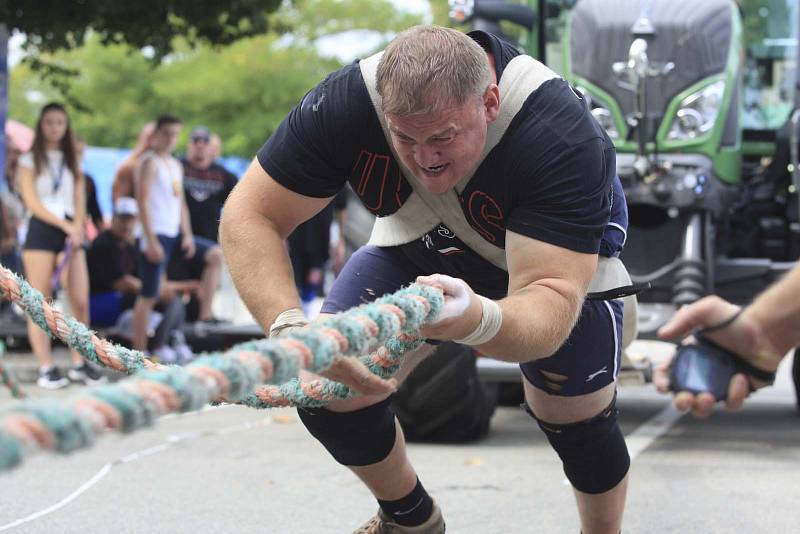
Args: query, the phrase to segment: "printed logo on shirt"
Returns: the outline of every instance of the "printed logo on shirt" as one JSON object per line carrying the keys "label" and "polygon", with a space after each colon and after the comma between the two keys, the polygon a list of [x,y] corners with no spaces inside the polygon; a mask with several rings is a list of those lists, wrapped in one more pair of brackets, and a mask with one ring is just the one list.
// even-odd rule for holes
{"label": "printed logo on shirt", "polygon": [[489,195],[481,191],[475,191],[470,194],[466,204],[466,209],[470,219],[470,223],[486,240],[499,246],[503,246],[505,237],[504,216],[503,211],[497,201]]}
{"label": "printed logo on shirt", "polygon": [[401,174],[399,166],[390,155],[377,153],[362,149],[351,172],[353,189],[361,200],[364,206],[374,214],[380,216],[390,215],[398,210],[412,193],[410,185]]}
{"label": "printed logo on shirt", "polygon": [[435,231],[427,233],[421,237],[421,241],[425,244],[426,249],[431,250],[435,250],[439,253],[446,256],[457,254],[464,253],[464,250],[458,247],[450,245],[446,246],[442,246],[444,244],[436,244],[434,240],[434,236],[440,236],[450,240],[456,239],[456,235],[450,229],[443,225],[439,225]]}

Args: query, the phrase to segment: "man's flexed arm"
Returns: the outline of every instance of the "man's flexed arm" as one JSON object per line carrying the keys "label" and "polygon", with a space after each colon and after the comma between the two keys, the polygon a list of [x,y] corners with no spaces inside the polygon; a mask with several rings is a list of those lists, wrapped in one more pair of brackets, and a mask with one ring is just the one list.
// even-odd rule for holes
{"label": "man's flexed arm", "polygon": [[510,232],[506,232],[506,252],[509,275],[509,296],[499,302],[503,317],[504,326],[491,342],[480,348],[499,359],[514,361],[527,361],[550,356],[563,344],[578,319],[587,289],[597,268],[597,255],[581,253]]}
{"label": "man's flexed arm", "polygon": [[290,261],[283,241],[297,225],[311,218],[330,202],[331,198],[312,198],[295,193],[280,185],[266,173],[255,158],[237,186],[233,189],[225,205],[220,226],[220,241],[234,284],[256,321],[267,331],[274,320],[283,311],[300,306]]}
{"label": "man's flexed arm", "polygon": [[[587,289],[597,267],[597,255],[580,253],[507,231],[506,252],[509,275],[509,295],[495,304],[482,302],[463,281],[457,281],[460,288],[445,289],[445,293],[461,293],[462,305],[455,310],[452,318],[433,325],[423,332],[433,338],[461,340],[474,332],[481,322],[492,324],[491,315],[500,314],[500,328],[490,340],[474,345],[480,350],[497,359],[518,362],[534,360],[552,355],[566,339],[577,320]],[[420,277],[421,282],[430,283],[434,277]]]}

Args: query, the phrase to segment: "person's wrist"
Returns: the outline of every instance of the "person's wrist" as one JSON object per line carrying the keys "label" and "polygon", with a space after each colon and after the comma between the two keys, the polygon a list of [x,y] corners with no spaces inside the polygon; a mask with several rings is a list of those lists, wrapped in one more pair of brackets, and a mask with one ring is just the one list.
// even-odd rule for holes
{"label": "person's wrist", "polygon": [[473,346],[482,345],[492,340],[498,333],[502,324],[502,312],[497,302],[482,296],[473,294],[473,298],[467,313],[464,315],[471,318],[465,322],[473,326],[471,330],[466,330],[466,334],[459,338],[452,340],[458,343]]}
{"label": "person's wrist", "polygon": [[793,347],[789,346],[782,346],[779,335],[775,328],[769,328],[770,321],[763,317],[757,309],[749,307],[744,309],[740,320],[747,330],[745,334],[750,339],[752,344],[748,352],[752,355],[750,359],[752,364],[760,368],[774,372],[783,358]]}
{"label": "person's wrist", "polygon": [[293,330],[304,327],[309,324],[302,309],[295,307],[281,312],[269,328],[268,335],[271,338],[284,336]]}

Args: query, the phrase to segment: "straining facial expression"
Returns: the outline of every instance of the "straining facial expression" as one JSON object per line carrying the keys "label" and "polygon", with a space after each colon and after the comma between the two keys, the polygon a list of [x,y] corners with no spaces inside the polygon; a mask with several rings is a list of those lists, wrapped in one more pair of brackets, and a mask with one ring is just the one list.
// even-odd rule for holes
{"label": "straining facial expression", "polygon": [[462,104],[456,104],[441,111],[418,117],[403,117],[392,115],[387,116],[392,143],[398,156],[406,167],[419,179],[428,191],[438,195],[447,192],[472,171],[480,158],[486,142],[488,124],[496,118],[497,98],[494,92],[489,91],[486,99],[477,98]]}
{"label": "straining facial expression", "polygon": [[445,193],[473,171],[485,147],[488,125],[497,118],[499,111],[499,91],[493,79],[485,51],[467,36],[454,30],[433,26],[420,26],[403,32],[387,48],[378,66],[377,88],[383,99],[383,110],[386,117],[392,144],[400,160],[422,183],[427,190],[436,195]]}

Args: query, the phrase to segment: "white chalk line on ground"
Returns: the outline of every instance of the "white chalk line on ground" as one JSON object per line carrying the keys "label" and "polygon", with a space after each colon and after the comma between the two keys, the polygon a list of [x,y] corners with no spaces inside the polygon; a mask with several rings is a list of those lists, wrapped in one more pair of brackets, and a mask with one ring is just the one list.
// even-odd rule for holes
{"label": "white chalk line on ground", "polygon": [[[69,495],[60,501],[48,507],[5,525],[0,526],[0,532],[2,532],[39,519],[66,506],[90,489],[109,474],[113,467],[135,461],[167,450],[177,443],[192,441],[202,438],[223,435],[250,430],[259,426],[265,426],[271,422],[271,415],[262,419],[210,431],[188,433],[181,435],[170,435],[165,443],[159,444],[127,455],[106,464],[93,476]],[[211,409],[220,409],[211,407],[205,409],[185,414],[176,414],[163,417],[161,419],[190,416]]]}
{"label": "white chalk line on ground", "polygon": [[[641,425],[625,438],[631,462],[643,451],[649,447],[652,443],[667,432],[685,413],[676,410],[670,401],[666,406],[654,416]],[[571,485],[568,479],[564,478],[562,482],[563,485]]]}

